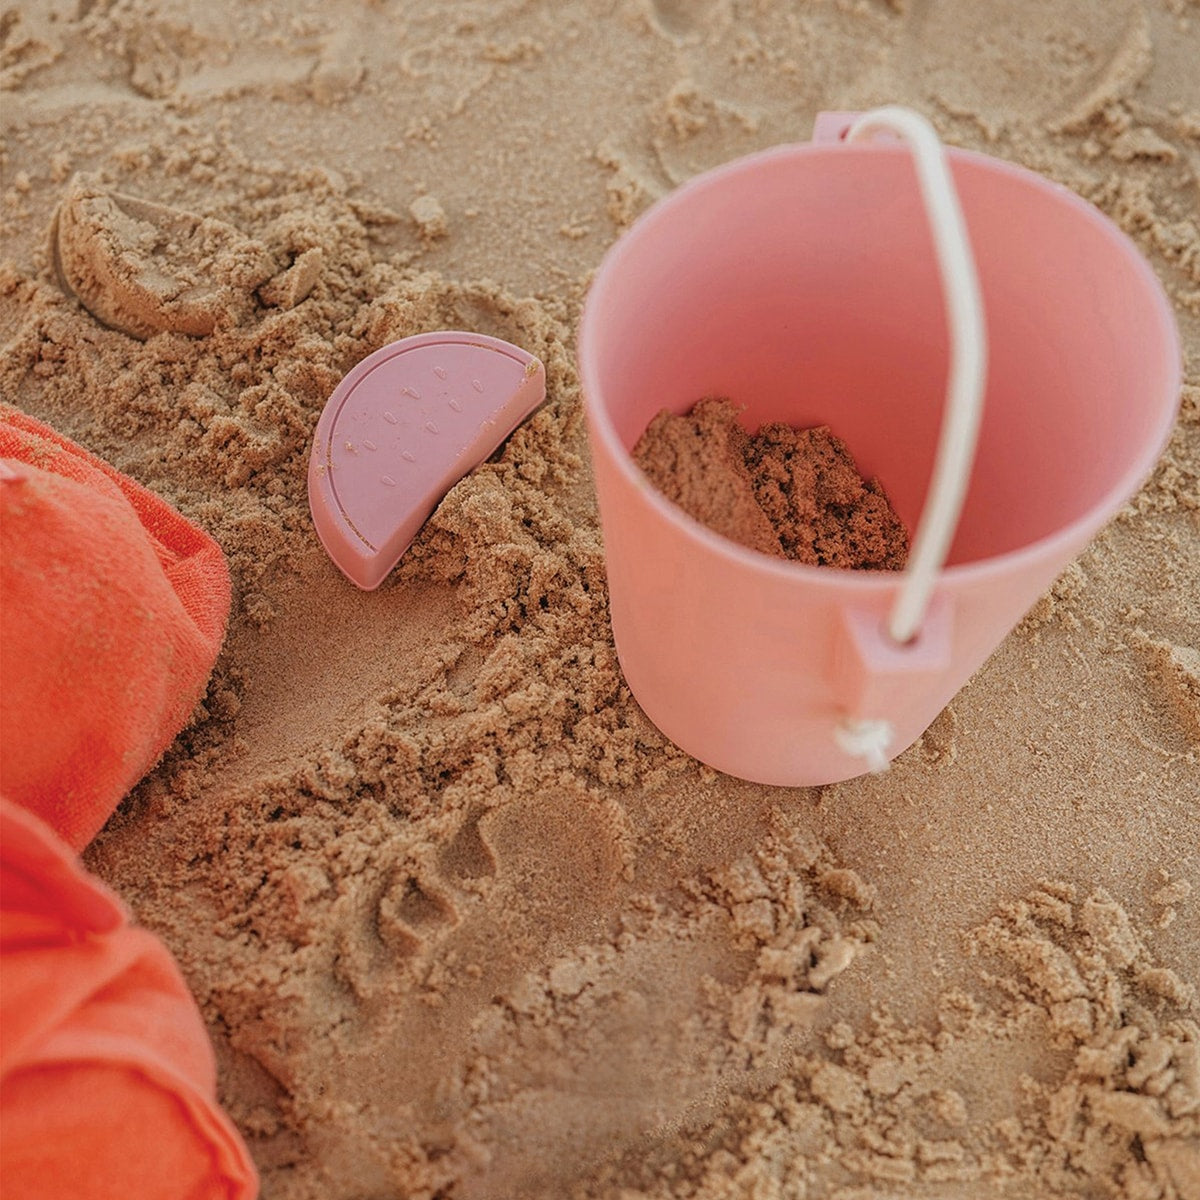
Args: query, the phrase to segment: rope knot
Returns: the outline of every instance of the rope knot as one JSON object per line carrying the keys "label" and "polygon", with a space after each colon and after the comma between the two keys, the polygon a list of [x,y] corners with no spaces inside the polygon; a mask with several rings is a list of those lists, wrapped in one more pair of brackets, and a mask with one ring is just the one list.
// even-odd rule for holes
{"label": "rope knot", "polygon": [[882,773],[889,769],[888,751],[894,736],[894,729],[889,721],[882,719],[860,718],[846,718],[834,731],[835,740],[840,749],[851,756],[864,758],[870,773]]}

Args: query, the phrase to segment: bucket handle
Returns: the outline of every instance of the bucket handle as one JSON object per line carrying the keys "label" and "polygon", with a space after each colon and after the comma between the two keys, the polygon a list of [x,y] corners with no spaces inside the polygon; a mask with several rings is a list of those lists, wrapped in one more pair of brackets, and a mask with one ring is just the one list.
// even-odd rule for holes
{"label": "bucket handle", "polygon": [[[822,115],[814,132],[818,140],[831,140],[831,121],[852,120],[834,136],[851,143],[883,130],[898,134],[911,148],[921,194],[928,216],[942,287],[950,338],[950,360],[944,412],[927,499],[917,527],[903,579],[887,621],[887,633],[900,647],[912,642],[925,624],[938,580],[961,515],[977,445],[987,370],[987,336],[981,291],[967,228],[943,147],[931,123],[916,111],[899,106],[886,106],[861,114]],[[886,770],[894,730],[886,720],[850,717],[835,728],[835,740],[846,753],[863,758],[871,771]]]}
{"label": "bucket handle", "polygon": [[917,527],[902,584],[888,620],[888,634],[900,644],[910,642],[920,630],[961,515],[978,438],[987,368],[987,338],[982,299],[975,262],[964,218],[943,147],[931,123],[919,112],[899,106],[885,106],[860,115],[849,127],[844,140],[853,143],[881,129],[893,131],[909,144],[928,217],[942,283],[950,340],[950,363],[944,413],[927,500]]}

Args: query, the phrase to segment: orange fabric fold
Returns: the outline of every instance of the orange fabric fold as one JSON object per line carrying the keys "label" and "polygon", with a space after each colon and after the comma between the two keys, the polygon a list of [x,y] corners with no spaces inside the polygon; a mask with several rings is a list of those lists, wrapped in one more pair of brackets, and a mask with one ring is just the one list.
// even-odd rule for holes
{"label": "orange fabric fold", "polygon": [[216,1103],[216,1066],[200,1013],[168,951],[152,934],[133,926],[118,899],[82,869],[74,853],[93,837],[131,786],[153,765],[193,712],[223,640],[231,593],[227,568],[217,543],[159,498],[49,428],[6,405],[0,405],[0,1195],[28,1200],[253,1200],[257,1175],[237,1132]]}
{"label": "orange fabric fold", "polygon": [[126,792],[153,765],[186,722],[202,692],[223,639],[230,601],[229,573],[218,544],[166,502],[45,425],[7,405],[0,405],[0,791],[44,819],[72,848],[81,849],[102,826]]}
{"label": "orange fabric fold", "polygon": [[0,1194],[30,1200],[250,1200],[257,1192],[257,1176],[238,1134],[215,1102],[215,1062],[201,1017],[170,954],[153,935],[130,924],[120,901],[79,866],[71,850],[39,819],[0,796],[0,1174]]}

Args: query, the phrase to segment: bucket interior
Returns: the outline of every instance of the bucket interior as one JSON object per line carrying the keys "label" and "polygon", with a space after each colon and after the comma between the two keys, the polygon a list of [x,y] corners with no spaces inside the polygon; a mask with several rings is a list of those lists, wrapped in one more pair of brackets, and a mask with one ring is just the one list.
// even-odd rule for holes
{"label": "bucket interior", "polygon": [[[590,402],[604,405],[627,451],[662,407],[683,412],[703,396],[727,396],[744,407],[743,422],[750,431],[765,421],[828,426],[846,442],[864,475],[878,477],[911,532],[923,506],[942,418],[948,361],[946,321],[934,251],[910,159],[903,147],[791,147],[712,174],[673,194],[623,238],[596,279],[585,318],[582,354]],[[1055,533],[1098,507],[1112,506],[1154,459],[1174,409],[1174,350],[1159,291],[1129,243],[1087,205],[1023,172],[976,156],[953,154],[953,170],[978,263],[989,338],[989,371],[983,423],[969,493],[948,562],[965,563],[1006,553]]]}

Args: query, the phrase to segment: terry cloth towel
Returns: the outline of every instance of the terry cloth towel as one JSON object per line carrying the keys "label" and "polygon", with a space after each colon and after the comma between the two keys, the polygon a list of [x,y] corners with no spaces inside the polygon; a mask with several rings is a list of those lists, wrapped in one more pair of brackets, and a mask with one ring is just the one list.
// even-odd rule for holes
{"label": "terry cloth towel", "polygon": [[230,601],[229,573],[218,544],[160,498],[46,426],[8,405],[0,405],[0,792],[40,816],[75,850],[83,849],[131,787],[154,764],[186,722],[200,696],[223,639]]}
{"label": "terry cloth towel", "polygon": [[201,1017],[169,952],[152,934],[131,925],[119,900],[80,867],[71,850],[40,820],[0,796],[0,1167],[0,1195],[24,1200],[249,1200],[257,1194],[257,1174],[237,1133],[215,1102],[215,1062]]}

